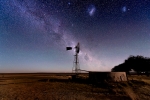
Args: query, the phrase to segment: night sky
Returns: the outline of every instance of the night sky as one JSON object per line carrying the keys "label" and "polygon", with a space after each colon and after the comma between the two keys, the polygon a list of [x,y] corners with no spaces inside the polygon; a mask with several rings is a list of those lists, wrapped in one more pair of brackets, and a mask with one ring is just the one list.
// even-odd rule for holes
{"label": "night sky", "polygon": [[72,70],[74,57],[73,55],[75,54],[74,50],[66,51],[66,46],[70,46],[75,47],[79,41],[81,49],[79,53],[80,68],[84,70],[93,71],[109,71],[115,66],[121,63],[131,55],[141,55],[146,57],[150,57],[150,0],[0,0],[0,72],[71,72]]}

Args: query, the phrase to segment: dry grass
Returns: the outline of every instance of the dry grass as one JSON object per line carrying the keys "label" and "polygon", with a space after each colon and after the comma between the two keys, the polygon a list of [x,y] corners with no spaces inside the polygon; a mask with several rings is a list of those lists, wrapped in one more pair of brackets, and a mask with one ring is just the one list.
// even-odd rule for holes
{"label": "dry grass", "polygon": [[138,77],[138,76],[130,76],[128,80],[132,80],[132,77],[133,77],[133,81],[124,82],[116,83],[108,83],[106,82],[102,84],[97,84],[95,85],[89,84],[87,80],[86,81],[87,76],[86,75],[82,75],[79,77],[83,77],[83,80],[77,81],[72,81],[70,76],[64,75],[48,75],[40,74],[36,75],[32,74],[23,74],[9,75],[5,74],[4,77],[1,74],[0,83],[0,100],[150,100],[150,94],[149,96],[150,90],[150,85],[149,81],[150,79],[144,76]]}

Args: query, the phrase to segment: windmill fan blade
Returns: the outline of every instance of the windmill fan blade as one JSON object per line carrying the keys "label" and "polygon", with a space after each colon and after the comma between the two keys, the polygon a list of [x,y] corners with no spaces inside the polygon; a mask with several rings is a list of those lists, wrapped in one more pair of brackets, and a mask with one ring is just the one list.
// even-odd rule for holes
{"label": "windmill fan blade", "polygon": [[72,50],[72,47],[66,47],[66,50]]}

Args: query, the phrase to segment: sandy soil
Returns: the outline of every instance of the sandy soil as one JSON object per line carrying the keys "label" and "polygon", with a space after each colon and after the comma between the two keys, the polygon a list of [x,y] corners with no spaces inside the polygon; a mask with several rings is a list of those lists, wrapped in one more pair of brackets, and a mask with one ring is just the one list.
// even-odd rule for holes
{"label": "sandy soil", "polygon": [[142,81],[140,81],[140,82],[136,80],[123,83],[106,83],[106,85],[93,85],[85,82],[87,81],[85,80],[78,82],[70,80],[71,76],[67,75],[55,75],[49,74],[51,75],[37,74],[14,74],[10,75],[4,74],[6,75],[2,74],[0,76],[0,100],[150,100],[150,94],[149,96],[150,90],[150,86],[149,84]]}

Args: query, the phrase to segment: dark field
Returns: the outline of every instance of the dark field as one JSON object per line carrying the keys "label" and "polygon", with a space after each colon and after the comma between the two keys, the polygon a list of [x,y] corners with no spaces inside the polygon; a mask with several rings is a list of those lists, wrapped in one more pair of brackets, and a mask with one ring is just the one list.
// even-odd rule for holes
{"label": "dark field", "polygon": [[71,77],[72,73],[44,73],[38,74],[40,73],[35,73],[33,74],[0,74],[0,100],[150,100],[150,77],[133,75],[128,77],[129,81],[127,82],[106,82],[94,84],[89,84],[92,83],[88,81],[88,73],[80,74],[79,79],[75,80],[72,80]]}

